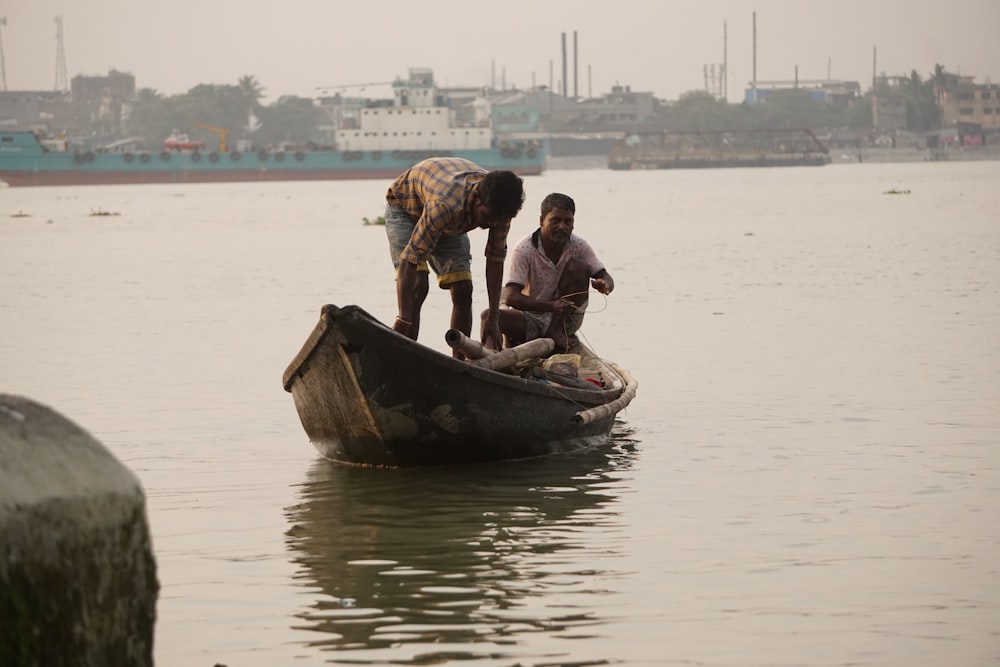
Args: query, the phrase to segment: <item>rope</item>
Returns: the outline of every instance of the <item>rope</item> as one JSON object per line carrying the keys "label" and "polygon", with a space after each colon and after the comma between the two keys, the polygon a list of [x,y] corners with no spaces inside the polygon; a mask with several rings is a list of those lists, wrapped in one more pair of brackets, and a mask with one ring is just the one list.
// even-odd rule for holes
{"label": "rope", "polygon": [[[608,301],[607,296],[600,292],[595,292],[604,298],[604,302],[603,307],[599,310],[589,310],[589,308],[581,308],[574,304],[575,309],[579,312],[584,312],[599,313],[607,310]],[[559,296],[559,300],[567,300],[571,297],[579,295],[589,295],[590,289]]]}
{"label": "rope", "polygon": [[[592,310],[586,307],[581,307],[574,304],[574,310],[579,313],[591,313],[591,314],[604,312],[607,308],[608,301],[607,295],[597,292],[601,296],[605,299],[603,306],[600,310]],[[590,289],[558,296],[559,300],[567,300],[571,297],[579,295],[589,295]],[[598,355],[588,339],[582,334],[582,330],[578,329],[575,335],[582,337],[587,345],[599,358],[603,358]],[[568,327],[565,318],[563,320],[563,337],[568,341],[570,335],[568,331]]]}

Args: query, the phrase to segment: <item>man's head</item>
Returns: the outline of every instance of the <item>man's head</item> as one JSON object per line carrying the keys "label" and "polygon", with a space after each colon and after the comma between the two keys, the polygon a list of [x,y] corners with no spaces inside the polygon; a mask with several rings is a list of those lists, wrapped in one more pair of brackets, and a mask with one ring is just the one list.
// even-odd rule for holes
{"label": "man's head", "polygon": [[552,193],[545,197],[541,205],[540,227],[543,239],[551,245],[562,246],[566,244],[573,232],[575,217],[575,203],[573,199],[566,195],[559,193]]}
{"label": "man's head", "polygon": [[573,199],[565,194],[557,193],[551,193],[544,198],[541,204],[541,213],[540,220],[544,220],[547,214],[553,209],[558,208],[575,214],[575,203]]}
{"label": "man's head", "polygon": [[491,171],[483,178],[478,187],[478,202],[474,209],[474,221],[477,226],[484,228],[489,227],[498,222],[505,222],[515,217],[521,208],[525,198],[522,179],[510,171]]}

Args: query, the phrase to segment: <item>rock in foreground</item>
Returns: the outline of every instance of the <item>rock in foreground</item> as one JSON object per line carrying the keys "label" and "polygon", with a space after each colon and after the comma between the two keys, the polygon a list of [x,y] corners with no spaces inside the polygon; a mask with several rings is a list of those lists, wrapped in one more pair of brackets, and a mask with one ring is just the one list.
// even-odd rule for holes
{"label": "rock in foreground", "polygon": [[155,564],[145,510],[145,498],[139,480],[99,442],[67,418],[28,398],[0,394],[0,655],[4,666],[77,665],[81,666],[152,665],[155,610],[158,587]]}

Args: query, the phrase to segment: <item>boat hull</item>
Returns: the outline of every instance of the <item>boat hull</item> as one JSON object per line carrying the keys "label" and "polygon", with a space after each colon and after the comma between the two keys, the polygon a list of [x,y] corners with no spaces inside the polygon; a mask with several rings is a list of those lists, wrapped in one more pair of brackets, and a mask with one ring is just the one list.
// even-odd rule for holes
{"label": "boat hull", "polygon": [[632,133],[624,137],[608,154],[608,167],[613,170],[745,168],[821,166],[831,163],[829,151],[809,129],[752,130],[741,131],[737,130]]}
{"label": "boat hull", "polygon": [[0,136],[0,179],[12,187],[138,184],[343,180],[366,179],[392,179],[420,160],[435,156],[452,156],[466,158],[488,170],[507,169],[524,176],[541,174],[544,170],[544,156],[537,150],[511,152],[497,148],[432,151],[338,151],[332,150],[233,152],[224,153],[163,151],[159,153],[84,152],[80,153],[45,151],[30,132],[8,132]]}
{"label": "boat hull", "polygon": [[[284,388],[291,393],[303,428],[322,456],[340,462],[391,467],[450,464],[525,458],[589,447],[608,436],[619,408],[628,404],[622,397],[630,388],[625,374],[608,369],[610,389],[587,389],[558,386],[476,366],[418,344],[386,327],[356,306],[341,307],[324,306],[319,322],[283,376]],[[580,414],[588,411],[593,418],[581,419]]]}
{"label": "boat hull", "polygon": [[786,167],[809,166],[823,166],[831,163],[831,158],[827,155],[819,156],[785,157],[762,156],[758,157],[741,158],[699,159],[673,157],[627,161],[609,161],[608,167],[613,170],[662,169],[701,169],[734,168]]}
{"label": "boat hull", "polygon": [[246,169],[193,170],[189,169],[129,171],[121,170],[94,171],[72,170],[54,170],[12,171],[0,170],[0,178],[13,187],[32,187],[86,185],[166,184],[175,183],[226,183],[249,182],[350,180],[379,178],[394,179],[405,167],[398,169],[304,169],[286,170]]}

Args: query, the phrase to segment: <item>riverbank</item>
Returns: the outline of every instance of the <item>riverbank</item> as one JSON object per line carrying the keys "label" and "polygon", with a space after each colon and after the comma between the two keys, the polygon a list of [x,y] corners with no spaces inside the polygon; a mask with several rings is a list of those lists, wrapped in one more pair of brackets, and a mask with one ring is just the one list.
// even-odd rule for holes
{"label": "riverbank", "polygon": [[[920,162],[954,162],[1000,160],[1000,146],[983,147],[960,149],[896,148],[834,149],[829,152],[833,163],[897,163]],[[546,170],[596,169],[608,168],[608,155],[594,154],[594,155],[546,156]]]}
{"label": "riverbank", "polygon": [[909,162],[966,161],[1000,160],[1000,146],[988,146],[984,147],[940,149],[920,148],[889,148],[869,147],[858,149],[831,149],[830,153],[833,158],[834,162],[861,162],[884,163]]}

